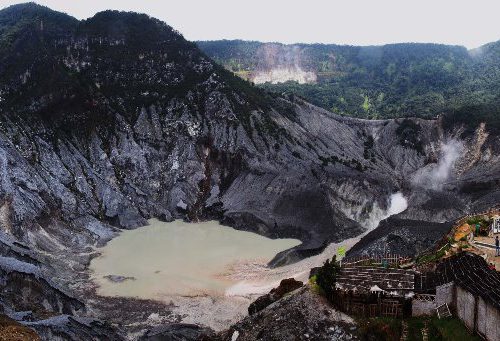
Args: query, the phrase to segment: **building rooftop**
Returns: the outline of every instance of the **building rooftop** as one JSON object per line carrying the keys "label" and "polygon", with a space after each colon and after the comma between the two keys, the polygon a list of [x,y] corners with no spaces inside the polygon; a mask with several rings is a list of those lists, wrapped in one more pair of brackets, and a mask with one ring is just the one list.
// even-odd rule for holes
{"label": "building rooftop", "polygon": [[443,260],[437,267],[435,273],[435,281],[437,286],[448,283],[453,281],[457,285],[475,295],[481,297],[495,306],[500,309],[500,273],[494,270],[489,269],[488,264],[481,256],[466,252],[463,252]]}
{"label": "building rooftop", "polygon": [[397,295],[403,295],[414,289],[414,273],[412,270],[394,269],[388,269],[381,267],[359,266],[347,266],[341,268],[340,274],[337,278],[337,288],[345,290],[353,290],[359,293],[368,293],[368,292],[380,289],[389,293]]}

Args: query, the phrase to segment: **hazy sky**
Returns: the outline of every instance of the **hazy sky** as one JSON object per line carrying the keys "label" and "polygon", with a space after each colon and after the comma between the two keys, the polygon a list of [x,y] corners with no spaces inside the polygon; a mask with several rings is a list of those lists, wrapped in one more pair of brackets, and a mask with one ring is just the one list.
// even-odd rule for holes
{"label": "hazy sky", "polygon": [[[182,33],[188,40],[238,39],[268,41],[277,41],[286,43],[301,42],[315,42],[360,45],[368,45],[398,42],[431,42],[464,45],[471,48],[500,39],[500,0],[231,0],[50,0],[40,0],[36,2],[67,13],[80,19],[87,18],[99,11],[106,9],[130,10],[149,14],[166,22]],[[0,0],[0,8],[25,1]]]}

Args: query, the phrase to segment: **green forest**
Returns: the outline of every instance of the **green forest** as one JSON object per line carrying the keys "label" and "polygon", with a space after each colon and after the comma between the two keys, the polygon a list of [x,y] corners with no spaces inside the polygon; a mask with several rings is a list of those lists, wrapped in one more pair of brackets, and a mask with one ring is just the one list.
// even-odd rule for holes
{"label": "green forest", "polygon": [[423,44],[411,43],[364,47],[316,44],[299,44],[289,45],[232,40],[197,42],[197,44],[206,54],[227,69],[244,78],[251,80],[252,73],[275,67],[288,60],[298,63],[302,70],[314,72],[317,76],[316,84],[300,84],[292,81],[276,84],[267,83],[258,85],[271,93],[293,94],[337,114],[372,119],[407,117],[433,118],[444,114],[447,124],[487,122],[490,128],[498,131],[500,118],[500,41],[490,43],[473,50],[468,50],[464,47],[435,44]]}

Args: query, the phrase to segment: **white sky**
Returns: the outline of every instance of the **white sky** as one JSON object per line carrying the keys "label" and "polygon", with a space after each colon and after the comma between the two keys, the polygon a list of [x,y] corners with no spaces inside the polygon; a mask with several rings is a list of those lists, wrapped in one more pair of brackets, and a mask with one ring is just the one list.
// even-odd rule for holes
{"label": "white sky", "polygon": [[[107,9],[114,9],[141,12],[163,20],[179,31],[189,40],[237,39],[267,41],[277,41],[285,43],[303,42],[308,43],[318,42],[357,45],[375,45],[398,42],[430,42],[463,45],[469,48],[477,47],[485,43],[500,40],[500,0],[231,0],[58,0],[37,0],[36,2],[66,13],[80,19],[91,17],[94,13]],[[25,1],[0,0],[0,8]]]}

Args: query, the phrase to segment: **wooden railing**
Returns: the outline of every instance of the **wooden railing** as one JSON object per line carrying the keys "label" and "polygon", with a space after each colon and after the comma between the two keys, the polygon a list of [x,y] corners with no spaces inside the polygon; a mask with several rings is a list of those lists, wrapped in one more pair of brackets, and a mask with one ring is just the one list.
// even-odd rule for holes
{"label": "wooden railing", "polygon": [[415,300],[421,301],[432,302],[435,300],[436,295],[426,294],[415,294],[413,298]]}
{"label": "wooden railing", "polygon": [[341,262],[343,266],[347,265],[354,266],[379,265],[386,264],[390,266],[399,266],[411,262],[412,258],[410,257],[404,257],[398,254],[387,254],[385,255],[368,255],[349,257],[344,257]]}

